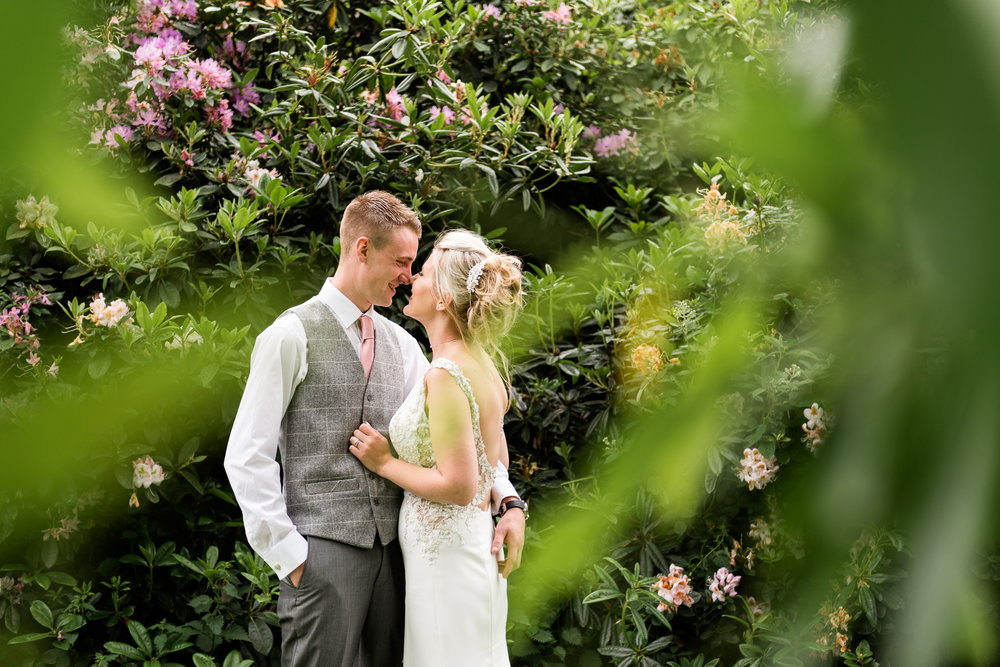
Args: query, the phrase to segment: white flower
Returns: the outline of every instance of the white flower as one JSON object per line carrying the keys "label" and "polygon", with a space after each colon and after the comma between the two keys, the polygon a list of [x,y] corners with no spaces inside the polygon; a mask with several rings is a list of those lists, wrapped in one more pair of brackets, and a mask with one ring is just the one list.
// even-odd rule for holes
{"label": "white flower", "polygon": [[162,483],[165,477],[162,467],[153,460],[149,455],[142,459],[136,459],[133,463],[133,486],[137,488],[148,488],[154,484],[158,484]]}
{"label": "white flower", "polygon": [[99,326],[112,327],[118,324],[119,321],[127,315],[129,311],[125,302],[121,299],[116,299],[109,305],[106,304],[102,292],[95,297],[90,306],[90,319]]}
{"label": "white flower", "polygon": [[810,407],[804,410],[804,416],[807,421],[807,429],[815,429],[817,425],[822,424],[822,422],[824,411],[817,403],[813,403]]}
{"label": "white flower", "polygon": [[34,195],[30,195],[24,200],[17,200],[16,205],[16,218],[20,223],[18,228],[26,228],[41,229],[54,222],[58,207],[49,201],[48,196],[43,196],[40,201],[36,201]]}
{"label": "white flower", "polygon": [[746,448],[741,463],[741,467],[738,471],[738,475],[741,480],[748,483],[749,490],[762,489],[773,480],[778,467],[774,456],[767,460],[756,448]]}

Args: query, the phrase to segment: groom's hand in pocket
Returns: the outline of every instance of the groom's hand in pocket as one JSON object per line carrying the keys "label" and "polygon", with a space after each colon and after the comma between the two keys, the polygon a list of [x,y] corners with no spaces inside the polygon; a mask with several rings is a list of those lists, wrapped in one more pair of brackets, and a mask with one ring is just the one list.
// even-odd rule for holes
{"label": "groom's hand in pocket", "polygon": [[303,562],[291,572],[288,576],[289,584],[290,582],[293,587],[298,588],[305,565],[305,563]]}

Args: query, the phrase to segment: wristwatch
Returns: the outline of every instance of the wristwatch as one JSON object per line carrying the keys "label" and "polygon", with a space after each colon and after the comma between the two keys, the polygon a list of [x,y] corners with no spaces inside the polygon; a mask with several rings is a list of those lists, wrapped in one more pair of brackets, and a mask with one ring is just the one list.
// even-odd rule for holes
{"label": "wristwatch", "polygon": [[502,517],[510,508],[518,508],[522,510],[527,518],[528,514],[528,504],[519,498],[513,498],[501,504],[498,517]]}

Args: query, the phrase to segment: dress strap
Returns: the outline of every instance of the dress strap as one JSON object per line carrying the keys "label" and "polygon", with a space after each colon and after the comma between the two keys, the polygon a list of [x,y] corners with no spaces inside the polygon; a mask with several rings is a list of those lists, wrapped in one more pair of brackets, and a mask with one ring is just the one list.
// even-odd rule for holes
{"label": "dress strap", "polygon": [[467,397],[471,407],[473,427],[477,442],[481,439],[479,410],[478,405],[470,384],[467,378],[458,364],[452,360],[440,357],[430,363],[430,368],[440,368],[446,370],[455,380]]}

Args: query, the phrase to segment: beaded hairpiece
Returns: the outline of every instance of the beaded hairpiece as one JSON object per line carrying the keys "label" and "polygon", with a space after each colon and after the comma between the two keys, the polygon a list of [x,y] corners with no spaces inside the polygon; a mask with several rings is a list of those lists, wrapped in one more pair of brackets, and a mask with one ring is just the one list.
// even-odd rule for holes
{"label": "beaded hairpiece", "polygon": [[470,293],[474,293],[477,287],[487,260],[483,259],[473,266],[469,271],[466,282],[467,291]]}

